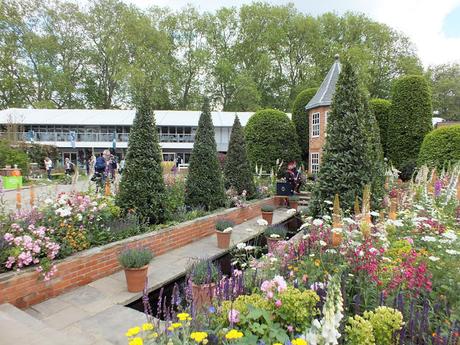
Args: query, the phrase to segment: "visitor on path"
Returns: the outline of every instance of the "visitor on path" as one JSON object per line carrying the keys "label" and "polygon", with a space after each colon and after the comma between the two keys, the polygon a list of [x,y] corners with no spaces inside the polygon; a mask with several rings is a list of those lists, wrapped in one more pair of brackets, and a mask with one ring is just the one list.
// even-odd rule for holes
{"label": "visitor on path", "polygon": [[52,163],[51,159],[49,157],[45,157],[44,162],[44,164],[47,175],[48,180],[52,181],[51,180],[51,172],[53,164]]}
{"label": "visitor on path", "polygon": [[118,165],[116,156],[112,155],[110,156],[109,165],[109,175],[111,179],[112,182],[114,182],[116,177],[116,174],[118,170]]}
{"label": "visitor on path", "polygon": [[126,163],[124,158],[122,158],[119,164],[119,174],[122,174],[124,170],[125,166],[125,162]]}
{"label": "visitor on path", "polygon": [[75,164],[71,162],[69,158],[65,158],[64,169],[65,167],[65,174],[68,175],[72,175],[74,173],[75,169]]}
{"label": "visitor on path", "polygon": [[285,177],[286,177],[286,181],[290,184],[291,188],[291,194],[294,194],[294,192],[299,193],[302,182],[301,179],[301,175],[299,171],[297,170],[296,163],[295,161],[292,161],[288,163],[288,169],[287,169]]}
{"label": "visitor on path", "polygon": [[90,172],[90,158],[87,158],[85,161],[86,175],[89,176]]}
{"label": "visitor on path", "polygon": [[95,169],[96,158],[94,154],[92,155],[91,155],[89,163],[89,167],[90,171],[89,172],[89,176],[93,177],[92,176],[94,175]]}

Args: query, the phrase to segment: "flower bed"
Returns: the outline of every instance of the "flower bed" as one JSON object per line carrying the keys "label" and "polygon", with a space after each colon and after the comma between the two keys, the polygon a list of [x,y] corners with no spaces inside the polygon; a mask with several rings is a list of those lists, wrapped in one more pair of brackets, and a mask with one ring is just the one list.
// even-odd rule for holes
{"label": "flower bed", "polygon": [[[366,213],[342,216],[337,204],[331,203],[332,216],[326,215],[319,219],[306,218],[301,228],[305,233],[291,241],[280,242],[272,252],[257,259],[246,253],[255,251],[252,246],[249,251],[243,244],[235,248],[243,253],[234,260],[235,269],[231,277],[220,277],[212,294],[213,302],[197,313],[190,286],[186,284],[184,296],[173,294],[174,307],[159,311],[166,323],[166,330],[162,331],[155,315],[151,315],[147,302],[145,307],[151,330],[132,328],[127,335],[129,344],[183,345],[188,344],[230,344],[247,345],[251,344],[324,345],[342,344],[351,345],[457,345],[460,340],[460,272],[457,267],[460,254],[460,207],[458,191],[459,169],[439,177],[422,169],[413,183],[405,186],[389,183],[388,196],[397,197],[398,208],[397,219],[386,218],[387,208],[372,213],[365,206]],[[161,297],[157,304],[161,308]]]}
{"label": "flower bed", "polygon": [[[161,229],[98,247],[76,252],[89,246],[88,242],[76,235],[69,240],[69,246],[74,249],[72,255],[55,263],[53,259],[56,255],[56,243],[50,240],[57,231],[64,231],[72,233],[72,229],[79,228],[83,221],[85,229],[96,224],[106,224],[101,216],[102,210],[108,210],[112,207],[109,199],[101,198],[99,204],[90,206],[87,216],[80,217],[74,209],[88,203],[82,196],[82,202],[62,207],[53,203],[54,213],[68,222],[53,223],[47,217],[37,216],[37,212],[24,213],[24,219],[16,217],[14,225],[8,232],[6,246],[13,245],[15,249],[9,253],[5,260],[11,268],[19,269],[19,272],[8,272],[0,274],[0,304],[7,302],[22,308],[29,306],[74,288],[111,274],[121,269],[117,260],[117,256],[121,250],[127,247],[142,246],[149,247],[156,255],[160,255],[204,237],[214,234],[216,220],[221,217],[231,220],[238,224],[260,215],[260,208],[262,204],[273,203],[273,199],[266,199],[250,203],[244,208],[234,208],[173,226]],[[42,218],[56,228],[39,226]],[[41,218],[34,222],[37,226],[31,226],[30,220],[35,217]],[[107,233],[107,227],[103,226],[101,233]],[[28,264],[34,264],[37,266],[24,269]],[[94,215],[91,225],[86,223],[90,218]],[[28,226],[20,225],[26,218]],[[40,246],[39,252],[36,246]],[[94,206],[98,209],[93,211]],[[79,199],[78,195],[74,197]],[[62,199],[61,195],[58,200]]]}

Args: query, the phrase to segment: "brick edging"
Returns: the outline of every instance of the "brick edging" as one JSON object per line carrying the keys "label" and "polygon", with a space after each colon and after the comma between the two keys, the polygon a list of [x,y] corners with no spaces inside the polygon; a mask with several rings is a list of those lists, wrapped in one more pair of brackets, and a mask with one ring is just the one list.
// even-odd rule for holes
{"label": "brick edging", "polygon": [[119,264],[117,258],[120,251],[126,247],[143,246],[148,247],[158,256],[202,238],[214,234],[214,226],[217,219],[222,218],[230,219],[238,225],[261,214],[260,207],[264,204],[274,204],[274,198],[268,198],[250,203],[247,208],[235,208],[229,209],[159,230],[128,238],[124,240],[89,249],[75,254],[57,262],[57,273],[47,282],[43,281],[32,267],[19,272],[12,271],[0,274],[0,303],[10,303],[20,308],[25,308],[73,289],[112,274],[122,269]]}

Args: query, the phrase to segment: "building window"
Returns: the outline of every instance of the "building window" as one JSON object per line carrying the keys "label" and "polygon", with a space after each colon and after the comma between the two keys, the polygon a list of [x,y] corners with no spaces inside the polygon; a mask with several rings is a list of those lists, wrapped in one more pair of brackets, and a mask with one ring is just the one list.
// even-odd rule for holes
{"label": "building window", "polygon": [[320,133],[320,113],[313,113],[312,116],[312,122],[311,126],[312,130],[312,137],[319,137]]}
{"label": "building window", "polygon": [[319,171],[319,153],[311,153],[310,156],[310,162],[311,170],[312,174],[317,174]]}
{"label": "building window", "polygon": [[324,124],[325,132],[325,136],[327,136],[327,126],[329,114],[330,112],[328,111],[326,112],[325,113],[325,119]]}

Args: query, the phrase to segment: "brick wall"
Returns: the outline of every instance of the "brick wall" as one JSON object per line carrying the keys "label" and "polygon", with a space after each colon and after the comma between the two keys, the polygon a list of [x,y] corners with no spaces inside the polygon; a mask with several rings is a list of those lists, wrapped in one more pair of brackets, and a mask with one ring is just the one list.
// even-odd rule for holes
{"label": "brick wall", "polygon": [[[309,134],[308,132],[309,138],[309,171],[311,174],[310,153],[319,153],[320,161],[322,156],[322,149],[325,143],[326,138],[325,134],[326,130],[326,112],[330,111],[330,106],[323,106],[321,107],[313,108],[308,111],[309,117],[308,115],[309,123]],[[315,112],[320,114],[320,135],[317,137],[312,137],[312,116]]]}
{"label": "brick wall", "polygon": [[0,275],[0,303],[10,303],[20,308],[26,308],[32,305],[61,294],[79,286],[85,285],[93,281],[112,274],[122,269],[118,263],[117,256],[125,247],[144,246],[149,247],[157,256],[190,243],[198,239],[214,234],[214,226],[217,219],[222,218],[229,219],[238,224],[260,215],[260,205],[265,204],[274,204],[274,198],[253,202],[245,209],[230,209],[191,221],[150,233],[137,236],[103,246],[81,252],[62,260],[57,263],[58,271],[51,280],[46,282],[39,278],[39,274],[32,268],[19,272],[7,272]]}

